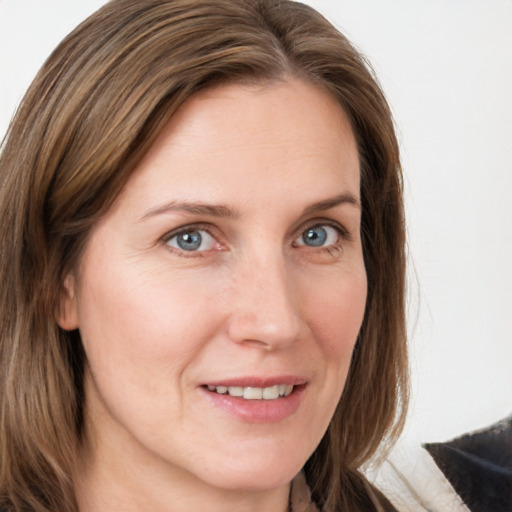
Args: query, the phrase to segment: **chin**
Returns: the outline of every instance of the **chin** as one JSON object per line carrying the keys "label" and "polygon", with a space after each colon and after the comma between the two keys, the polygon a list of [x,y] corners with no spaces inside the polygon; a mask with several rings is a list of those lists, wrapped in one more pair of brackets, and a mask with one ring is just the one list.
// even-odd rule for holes
{"label": "chin", "polygon": [[231,465],[223,464],[214,472],[208,470],[204,476],[204,480],[208,481],[212,486],[232,490],[237,490],[250,492],[276,489],[288,484],[302,468],[305,461],[291,460],[293,454],[289,454],[290,460],[281,457],[271,457],[261,461],[241,459]]}
{"label": "chin", "polygon": [[279,488],[289,484],[301,469],[301,467],[298,467],[292,471],[269,471],[268,467],[261,471],[247,471],[239,472],[231,477],[226,477],[226,475],[219,475],[220,478],[215,477],[215,481],[210,482],[213,486],[230,490],[235,490],[247,492],[256,492],[267,491]]}

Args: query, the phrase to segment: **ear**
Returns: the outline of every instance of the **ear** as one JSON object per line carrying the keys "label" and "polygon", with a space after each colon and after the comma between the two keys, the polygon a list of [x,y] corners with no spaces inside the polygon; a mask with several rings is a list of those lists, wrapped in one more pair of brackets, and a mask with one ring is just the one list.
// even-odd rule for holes
{"label": "ear", "polygon": [[76,294],[76,284],[74,276],[72,274],[68,274],[64,280],[63,288],[61,293],[61,297],[56,316],[57,323],[62,329],[70,331],[78,328],[78,318]]}

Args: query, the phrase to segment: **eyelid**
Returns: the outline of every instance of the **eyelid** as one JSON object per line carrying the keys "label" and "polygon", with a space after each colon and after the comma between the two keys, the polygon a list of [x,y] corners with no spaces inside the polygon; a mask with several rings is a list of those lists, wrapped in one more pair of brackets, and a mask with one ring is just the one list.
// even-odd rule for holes
{"label": "eyelid", "polygon": [[166,242],[174,237],[179,235],[183,233],[194,231],[205,231],[214,236],[211,232],[212,228],[211,224],[199,223],[193,223],[191,224],[187,224],[173,229],[167,232],[160,238],[162,242]]}
{"label": "eyelid", "polygon": [[[293,239],[294,241],[303,234],[306,230],[311,229],[315,227],[327,226],[333,228],[339,233],[340,239],[350,242],[353,238],[350,232],[344,225],[339,222],[332,219],[320,218],[310,219],[308,222],[302,224],[295,232]],[[321,249],[322,245],[318,248]]]}
{"label": "eyelid", "polygon": [[171,246],[168,242],[181,234],[196,231],[202,231],[208,233],[215,241],[219,246],[223,246],[220,234],[216,228],[212,224],[198,222],[200,223],[193,223],[184,225],[167,232],[160,238],[160,242],[166,246],[173,253],[186,257],[200,257],[212,250],[185,251]]}

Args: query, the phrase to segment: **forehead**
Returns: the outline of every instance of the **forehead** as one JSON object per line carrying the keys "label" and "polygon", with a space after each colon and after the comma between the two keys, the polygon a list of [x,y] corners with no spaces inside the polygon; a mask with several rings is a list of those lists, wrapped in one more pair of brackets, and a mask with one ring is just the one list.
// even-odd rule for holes
{"label": "forehead", "polygon": [[[269,138],[274,137],[277,143],[286,139],[290,141],[299,136],[304,136],[317,146],[321,137],[311,138],[311,130],[318,130],[322,133],[326,145],[335,142],[341,151],[347,152],[354,141],[352,130],[347,116],[338,101],[320,86],[298,79],[291,78],[257,83],[227,83],[208,88],[192,96],[178,109],[159,138],[161,144],[167,144],[170,136],[175,136],[174,143],[178,143],[178,134],[182,137],[201,137],[207,133],[200,131],[200,127],[210,130],[208,136],[217,135],[218,141],[231,138],[235,129],[237,138],[243,139],[244,133],[249,140],[269,143]],[[154,146],[155,151],[159,148],[158,139]],[[238,134],[238,127],[244,127]],[[256,131],[259,138],[255,139]]]}
{"label": "forehead", "polygon": [[202,200],[218,202],[248,201],[256,197],[267,202],[277,200],[283,193],[294,194],[305,201],[316,202],[322,197],[348,191],[359,197],[359,160],[355,140],[349,120],[338,102],[319,87],[297,79],[290,79],[260,84],[224,84],[199,92],[187,100],[172,117],[135,170],[122,196],[143,195],[145,202],[157,202],[163,200],[163,195],[177,196],[179,200]]}

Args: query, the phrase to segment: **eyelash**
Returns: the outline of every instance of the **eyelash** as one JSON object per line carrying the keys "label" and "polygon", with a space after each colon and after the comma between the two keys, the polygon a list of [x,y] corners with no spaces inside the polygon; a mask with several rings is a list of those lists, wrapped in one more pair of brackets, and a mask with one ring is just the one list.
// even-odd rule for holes
{"label": "eyelash", "polygon": [[189,233],[194,231],[205,232],[217,241],[220,236],[212,234],[213,228],[210,224],[199,224],[190,224],[167,233],[161,239],[162,243],[166,246],[169,251],[182,257],[191,258],[204,257],[206,251],[187,251],[178,249],[170,246],[169,243],[172,239],[186,233]]}
{"label": "eyelash", "polygon": [[[320,227],[329,227],[335,230],[339,237],[335,244],[333,244],[326,246],[321,246],[317,248],[300,244],[299,247],[304,247],[311,250],[318,251],[323,251],[332,256],[338,255],[343,249],[343,242],[350,242],[352,239],[350,232],[342,225],[327,219],[314,219],[303,228],[299,235],[299,237],[309,230]],[[297,246],[294,241],[294,246],[297,247]],[[294,239],[297,240],[298,236]]]}
{"label": "eyelash", "polygon": [[[301,229],[300,233],[294,238],[293,247],[303,247],[306,249],[317,251],[323,251],[335,257],[343,248],[343,241],[351,242],[352,238],[348,230],[339,224],[329,220],[317,219],[311,221]],[[196,231],[205,232],[218,242],[219,235],[213,233],[214,229],[210,224],[190,224],[167,233],[161,238],[161,242],[165,245],[169,251],[182,257],[189,258],[205,257],[208,250],[198,251],[188,251],[175,248],[168,245],[171,240],[179,235]],[[338,233],[339,237],[338,241],[334,244],[326,246],[313,247],[300,244],[296,244],[296,240],[308,230],[324,226],[332,228]]]}

